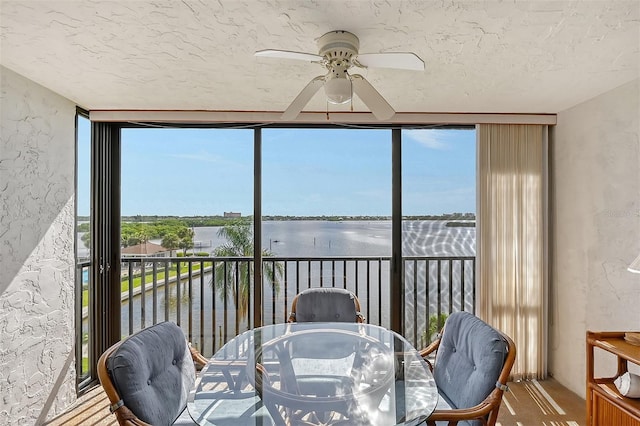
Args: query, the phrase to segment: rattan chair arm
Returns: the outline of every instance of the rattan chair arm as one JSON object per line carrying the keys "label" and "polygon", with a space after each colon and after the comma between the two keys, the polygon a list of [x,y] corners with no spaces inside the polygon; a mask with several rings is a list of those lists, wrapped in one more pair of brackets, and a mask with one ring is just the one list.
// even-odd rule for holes
{"label": "rattan chair arm", "polygon": [[153,426],[136,417],[126,406],[122,406],[114,412],[119,424],[125,426]]}
{"label": "rattan chair arm", "polygon": [[190,342],[188,344],[191,355],[198,369],[199,370],[203,368],[207,364],[209,360],[200,353],[197,349],[192,346]]}
{"label": "rattan chair arm", "polygon": [[425,358],[431,354],[431,353],[436,352],[440,344],[441,339],[437,339],[434,341],[425,348],[424,348],[419,351],[421,358]]}
{"label": "rattan chair arm", "polygon": [[479,420],[486,425],[488,416],[491,411],[497,408],[495,401],[489,401],[489,397],[479,404],[473,407],[462,409],[436,410],[431,414],[427,420],[427,426],[434,426],[437,422],[448,421],[450,426],[455,426],[458,422],[472,420]]}

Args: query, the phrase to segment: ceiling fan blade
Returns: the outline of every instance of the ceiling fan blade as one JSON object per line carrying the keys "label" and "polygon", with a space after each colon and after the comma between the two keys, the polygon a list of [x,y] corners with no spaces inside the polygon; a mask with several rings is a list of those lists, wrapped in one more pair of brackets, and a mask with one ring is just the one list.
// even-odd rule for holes
{"label": "ceiling fan blade", "polygon": [[360,98],[371,111],[378,120],[386,120],[391,118],[395,113],[395,111],[382,96],[365,78],[357,74],[351,75],[352,79],[352,85],[354,93]]}
{"label": "ceiling fan blade", "polygon": [[380,53],[360,54],[356,59],[356,64],[368,68],[386,68],[424,71],[425,67],[424,61],[414,53],[390,52],[385,53]]}
{"label": "ceiling fan blade", "polygon": [[297,96],[284,112],[281,117],[284,120],[293,120],[302,110],[311,99],[316,92],[324,85],[325,76],[318,76],[309,82],[301,92]]}
{"label": "ceiling fan blade", "polygon": [[314,54],[299,52],[281,50],[267,49],[265,50],[255,51],[255,56],[262,57],[301,60],[313,62],[322,60],[321,56]]}

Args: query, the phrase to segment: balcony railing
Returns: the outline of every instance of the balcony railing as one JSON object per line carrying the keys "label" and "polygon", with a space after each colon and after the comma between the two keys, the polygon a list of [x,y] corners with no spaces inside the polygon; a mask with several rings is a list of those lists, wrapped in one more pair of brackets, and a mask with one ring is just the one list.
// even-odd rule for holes
{"label": "balcony railing", "polygon": [[[127,257],[121,259],[122,288],[121,331],[124,336],[161,321],[170,320],[181,326],[189,340],[206,356],[210,356],[230,339],[253,326],[253,258],[247,257],[224,258],[220,257]],[[357,295],[368,323],[390,327],[390,257],[268,257],[263,259],[263,325],[287,321],[293,297],[302,290],[314,287],[337,287],[349,289]],[[445,315],[458,310],[475,311],[475,257],[403,257],[404,295],[404,336],[418,348],[429,342],[432,333],[441,327]],[[81,316],[83,325],[78,328],[79,338],[86,340],[88,315],[87,308],[83,307]],[[77,272],[82,277],[90,276],[88,263],[80,263]],[[243,298],[249,301],[246,306],[241,306]],[[80,348],[77,355],[82,356]]]}

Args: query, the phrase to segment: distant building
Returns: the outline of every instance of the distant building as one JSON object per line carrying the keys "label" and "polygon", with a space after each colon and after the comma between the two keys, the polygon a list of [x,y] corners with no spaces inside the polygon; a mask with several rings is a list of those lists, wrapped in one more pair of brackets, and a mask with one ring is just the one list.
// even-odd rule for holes
{"label": "distant building", "polygon": [[237,212],[224,212],[224,217],[227,218],[239,218],[241,217],[241,213]]}

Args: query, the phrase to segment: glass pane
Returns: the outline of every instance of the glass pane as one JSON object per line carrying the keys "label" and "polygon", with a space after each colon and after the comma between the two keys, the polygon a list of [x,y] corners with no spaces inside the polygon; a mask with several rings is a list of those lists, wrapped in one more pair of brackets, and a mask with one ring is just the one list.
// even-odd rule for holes
{"label": "glass pane", "polygon": [[[121,203],[122,289],[123,294],[121,318],[123,334],[128,334],[161,321],[170,320],[180,325],[189,339],[205,356],[209,356],[227,340],[249,327],[248,310],[242,308],[241,292],[251,284],[249,271],[253,268],[251,261],[241,253],[229,251],[231,239],[219,232],[228,224],[240,220],[251,230],[253,207],[253,131],[222,129],[123,129],[122,134],[122,199]],[[250,232],[243,241],[252,245],[253,238]]]}
{"label": "glass pane", "polygon": [[391,130],[319,129],[267,129],[263,131],[262,180],[262,242],[265,253],[264,323],[268,324],[286,321],[293,296],[303,290],[312,287],[337,287],[346,288],[358,295],[362,310],[369,323],[389,326],[389,310],[388,301],[391,247]]}
{"label": "glass pane", "polygon": [[439,330],[448,314],[455,311],[464,310],[475,312],[475,248],[476,176],[476,140],[475,129],[470,129],[426,129],[402,131],[402,171],[403,257],[405,292],[405,336],[418,347],[424,347]]}
{"label": "glass pane", "polygon": [[77,302],[77,324],[80,324],[80,335],[78,340],[80,347],[77,354],[80,361],[77,365],[78,383],[88,377],[90,373],[89,350],[90,312],[89,308],[90,276],[90,207],[91,177],[91,125],[89,120],[81,115],[77,115],[76,156],[76,279],[76,284],[78,293]]}

